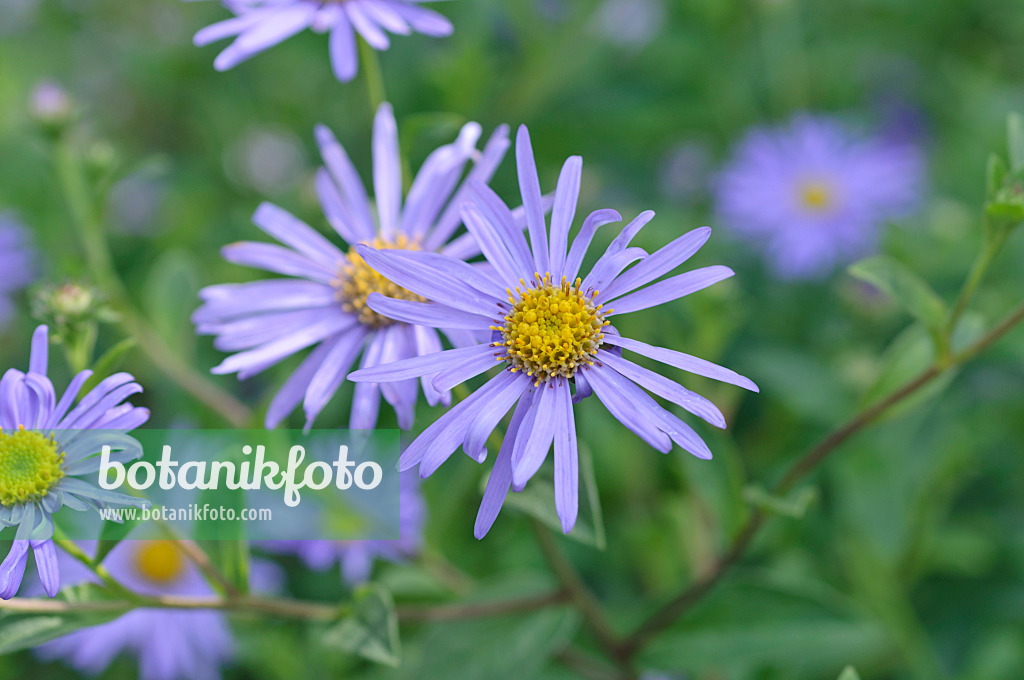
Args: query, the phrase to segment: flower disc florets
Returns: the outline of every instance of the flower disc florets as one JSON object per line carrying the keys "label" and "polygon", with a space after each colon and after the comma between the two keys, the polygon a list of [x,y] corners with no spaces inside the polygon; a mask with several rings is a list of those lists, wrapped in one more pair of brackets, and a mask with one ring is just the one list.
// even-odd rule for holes
{"label": "flower disc florets", "polygon": [[561,285],[553,285],[550,274],[535,274],[534,286],[528,286],[523,279],[514,292],[507,290],[512,308],[505,317],[503,326],[492,326],[492,330],[499,331],[503,340],[494,344],[505,348],[506,355],[498,358],[507,361],[512,372],[523,371],[534,378],[537,385],[557,376],[572,378],[581,366],[591,365],[604,337],[603,329],[609,322],[604,320],[602,305],[593,304],[598,291],[586,294],[580,290],[580,278],[571,284],[563,277]]}
{"label": "flower disc florets", "polygon": [[63,453],[58,452],[58,445],[52,437],[47,437],[36,431],[29,431],[19,426],[18,430],[10,434],[0,431],[0,505],[10,506],[42,498],[65,475],[61,466],[64,458]]}
{"label": "flower disc florets", "polygon": [[[396,322],[372,310],[366,303],[368,296],[372,293],[376,292],[390,298],[424,303],[425,299],[390,281],[371,268],[358,253],[354,247],[346,255],[346,262],[343,266],[341,275],[335,285],[338,298],[342,303],[345,310],[357,314],[360,322],[375,329],[390,325]],[[400,235],[393,241],[377,237],[369,244],[378,249],[421,250],[419,242]]]}

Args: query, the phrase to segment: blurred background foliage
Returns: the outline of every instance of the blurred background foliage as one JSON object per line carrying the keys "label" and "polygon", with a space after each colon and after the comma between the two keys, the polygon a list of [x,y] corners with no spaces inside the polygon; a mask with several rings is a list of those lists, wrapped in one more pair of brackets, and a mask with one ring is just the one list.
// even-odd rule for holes
{"label": "blurred background foliage", "polygon": [[[613,206],[628,218],[649,207],[659,214],[637,244],[651,248],[714,219],[707,186],[733,143],[751,125],[785,120],[796,111],[833,112],[857,126],[916,138],[929,158],[929,194],[919,214],[887,229],[884,251],[914,268],[948,299],[954,296],[978,248],[987,155],[1005,148],[1005,115],[1024,108],[1024,8],[1015,0],[463,0],[438,5],[457,27],[451,39],[402,38],[381,56],[388,97],[395,107],[404,148],[414,167],[467,120],[530,125],[544,186],[553,187],[561,161],[572,153],[585,157],[582,211]],[[695,680],[833,680],[848,663],[866,680],[1014,680],[1024,675],[1024,336],[1019,329],[943,385],[850,442],[815,475],[816,497],[802,517],[775,518],[741,566],[712,594],[639,656],[640,668]],[[193,48],[193,31],[227,15],[217,2],[118,0],[0,0],[0,210],[14,210],[37,237],[47,283],[88,279],[44,136],[29,117],[32,90],[47,78],[63,85],[79,104],[91,171],[110,182],[105,214],[117,267],[135,302],[181,358],[205,372],[222,359],[188,322],[200,286],[258,276],[221,260],[218,248],[237,239],[262,239],[249,220],[260,200],[272,200],[324,230],[311,182],[318,160],[311,130],[317,122],[332,127],[368,178],[370,111],[363,80],[341,86],[330,73],[325,38],[305,33],[223,75],[212,71],[215,48]],[[820,283],[779,283],[765,271],[753,250],[719,230],[692,265],[727,263],[739,276],[700,294],[621,321],[624,333],[723,363],[760,383],[760,396],[680,373],[670,375],[722,405],[731,426],[724,433],[694,424],[716,453],[714,462],[652,452],[595,404],[580,410],[578,431],[592,458],[606,527],[606,550],[566,540],[563,547],[613,615],[614,626],[625,631],[705,568],[746,515],[743,487],[775,481],[785,465],[848,415],[929,364],[929,340],[898,307],[842,272]],[[239,659],[227,678],[575,678],[554,656],[570,641],[594,647],[575,614],[560,608],[533,614],[403,627],[403,666],[391,670],[323,649],[313,634],[290,622],[237,620]],[[426,556],[412,564],[379,568],[380,579],[400,602],[444,602],[456,590],[471,599],[542,591],[552,584],[523,513],[509,506],[482,545],[471,537],[483,469],[459,455],[423,486],[431,504]],[[156,370],[139,350],[129,350],[120,364],[144,384],[153,426],[225,424]],[[989,327],[1024,291],[1024,239],[1016,238],[998,259],[970,314],[977,328]],[[0,334],[0,367],[25,365],[32,321],[23,295],[19,314]],[[287,560],[291,592],[303,597],[346,598],[334,572],[317,574]],[[217,383],[262,409],[295,361],[244,383],[218,376]],[[0,678],[58,678],[71,672],[25,652],[0,658]],[[346,395],[337,396],[317,421],[321,427],[346,423]],[[494,183],[500,194],[515,203],[514,163],[507,159]],[[124,339],[117,324],[105,324],[98,339],[99,352]],[[104,677],[133,677],[135,662],[124,659]],[[420,427],[432,416],[421,406]]]}

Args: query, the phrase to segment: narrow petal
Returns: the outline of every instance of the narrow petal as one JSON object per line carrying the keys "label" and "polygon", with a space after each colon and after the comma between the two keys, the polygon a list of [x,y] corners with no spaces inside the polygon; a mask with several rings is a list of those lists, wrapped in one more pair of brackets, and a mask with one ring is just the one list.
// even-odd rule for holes
{"label": "narrow petal", "polygon": [[637,353],[660,362],[694,374],[735,385],[754,392],[759,392],[759,388],[751,380],[732,371],[711,362],[676,351],[650,345],[636,340],[615,335],[606,334],[603,342]]}
{"label": "narrow petal", "polygon": [[15,596],[21,584],[27,562],[28,552],[30,546],[28,540],[14,540],[11,545],[9,553],[0,565],[0,599],[8,600]]}
{"label": "narrow petal", "polygon": [[[373,130],[373,165],[374,187],[378,213],[380,231],[383,238],[390,240],[394,238],[397,233],[400,220],[403,185],[397,126],[391,105],[383,102],[377,110]],[[350,16],[355,17],[357,6],[350,5]]]}
{"label": "narrow petal", "polygon": [[578,457],[577,440],[571,392],[567,381],[558,383],[555,389],[558,393],[555,406],[557,410],[556,420],[559,424],[554,436],[554,480],[556,511],[560,519],[563,533],[570,533],[576,522],[578,514]]}
{"label": "narrow petal", "polygon": [[500,385],[498,390],[491,394],[467,431],[463,444],[463,448],[467,455],[475,460],[481,461],[485,459],[487,454],[486,442],[488,438],[500,421],[521,396],[525,392],[529,390],[532,382],[530,378],[521,372],[514,374],[506,371],[507,375],[504,382]]}
{"label": "narrow petal", "polygon": [[308,385],[303,401],[303,409],[306,416],[305,429],[310,429],[315,419],[338,390],[352,364],[358,355],[362,351],[367,332],[364,328],[360,327],[342,335],[334,343],[330,350],[324,357]]}
{"label": "narrow petal", "polygon": [[346,15],[341,11],[329,35],[329,53],[333,72],[340,82],[350,82],[358,72],[358,62],[356,38],[355,32]]}
{"label": "narrow petal", "polygon": [[468,380],[496,366],[495,350],[488,347],[489,351],[468,359],[461,363],[439,372],[432,380],[432,385],[439,391],[448,391]]}
{"label": "narrow petal", "polygon": [[571,281],[575,280],[596,230],[602,226],[621,221],[621,216],[616,210],[595,210],[586,218],[571,247],[563,272],[566,278]]}
{"label": "narrow petal", "polygon": [[49,597],[53,598],[58,594],[60,587],[60,574],[58,560],[53,540],[38,540],[31,543],[39,577],[44,590]]}
{"label": "narrow petal", "polygon": [[474,313],[466,312],[433,302],[426,303],[389,298],[379,293],[371,293],[367,300],[367,306],[386,317],[402,322],[437,328],[460,329],[479,331],[486,330],[493,322],[491,318]]}
{"label": "narrow petal", "polygon": [[[734,275],[733,269],[720,265],[713,265],[681,274],[662,281],[609,302],[616,314],[629,313],[660,305],[699,291]],[[604,302],[606,297],[600,296]]]}
{"label": "narrow petal", "polygon": [[517,169],[521,193],[525,209],[530,240],[536,271],[541,273],[550,271],[548,258],[547,226],[545,221],[540,184],[529,134],[525,126],[519,126],[516,142]]}
{"label": "narrow petal", "polygon": [[527,397],[523,397],[519,402],[514,412],[488,481],[474,525],[474,534],[477,539],[482,539],[489,531],[501,509],[512,483],[512,456],[514,447],[520,432],[521,427],[532,401]]}
{"label": "narrow petal", "polygon": [[536,417],[529,432],[519,460],[513,460],[513,488],[522,488],[534,475],[546,459],[552,445],[556,430],[565,426],[558,417],[563,414],[556,405],[560,396],[558,391],[552,383],[540,386],[535,400]]}
{"label": "narrow petal", "polygon": [[452,367],[459,366],[481,357],[488,357],[493,361],[493,348],[487,343],[464,348],[447,350],[431,354],[414,357],[387,364],[362,368],[349,374],[348,379],[354,382],[385,382],[415,378],[440,372]]}
{"label": "narrow petal", "polygon": [[651,446],[662,453],[666,453],[672,449],[672,441],[654,422],[637,408],[637,404],[619,390],[613,382],[602,374],[600,367],[596,366],[586,371],[588,382],[599,399],[613,416],[629,429]]}
{"label": "narrow petal", "polygon": [[302,402],[309,383],[327,354],[332,348],[335,343],[328,341],[321,344],[312,350],[299,366],[288,378],[272,399],[265,417],[265,428],[270,429],[276,428],[284,418]]}
{"label": "narrow petal", "polygon": [[582,169],[582,157],[572,155],[564,164],[557,185],[551,219],[550,265],[552,274],[556,281],[560,279],[564,268],[568,247],[568,236],[575,214],[580,192]]}
{"label": "narrow petal", "polygon": [[267,234],[328,269],[336,269],[344,258],[344,254],[333,244],[307,224],[287,211],[271,203],[264,202],[257,209],[252,218],[254,224]]}
{"label": "narrow petal", "polygon": [[620,374],[651,392],[678,405],[716,427],[725,428],[726,422],[723,414],[711,401],[663,376],[627,360],[612,352],[602,351],[598,353],[598,361],[606,364]]}
{"label": "narrow petal", "polygon": [[346,208],[352,219],[351,228],[359,233],[358,241],[370,241],[377,236],[376,222],[372,216],[366,190],[355,168],[344,149],[329,128],[319,124],[315,129],[315,134],[322,158],[328,171],[338,186]]}
{"label": "narrow petal", "polygon": [[376,250],[366,245],[357,245],[356,250],[370,267],[395,283],[413,292],[432,300],[465,311],[490,316],[494,316],[496,300],[482,294],[452,278],[434,267],[412,262],[391,253],[387,250]]}
{"label": "narrow petal", "polygon": [[711,233],[710,227],[702,227],[691,231],[681,236],[652,254],[644,260],[615,279],[603,292],[605,297],[610,300],[630,292],[657,279],[682,264],[695,254],[707,241]]}
{"label": "narrow petal", "polygon": [[48,371],[48,350],[49,346],[48,333],[48,327],[44,325],[40,325],[35,330],[32,337],[30,357],[29,372],[37,374],[42,376],[46,376]]}

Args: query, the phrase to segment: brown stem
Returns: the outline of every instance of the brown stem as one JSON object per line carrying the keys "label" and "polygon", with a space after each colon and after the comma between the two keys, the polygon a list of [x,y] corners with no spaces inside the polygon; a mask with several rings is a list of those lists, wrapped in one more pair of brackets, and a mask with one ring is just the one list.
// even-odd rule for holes
{"label": "brown stem", "polygon": [[[887,410],[916,392],[953,366],[969,361],[996,342],[1024,319],[1024,303],[983,337],[955,356],[950,363],[943,365],[936,364],[829,434],[818,444],[796,461],[784,476],[773,488],[773,493],[780,494],[788,491],[852,436],[868,426]],[[704,597],[741,558],[767,518],[760,510],[754,510],[727,550],[714,564],[709,571],[650,616],[619,646],[618,653],[627,659],[631,658],[654,637],[667,628]]]}

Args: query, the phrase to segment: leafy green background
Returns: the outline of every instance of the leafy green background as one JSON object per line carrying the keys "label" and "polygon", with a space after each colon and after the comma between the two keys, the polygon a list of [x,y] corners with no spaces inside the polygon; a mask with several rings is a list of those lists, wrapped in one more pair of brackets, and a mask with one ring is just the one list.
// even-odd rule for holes
{"label": "leafy green background", "polygon": [[[929,154],[929,194],[920,214],[888,228],[883,251],[924,277],[947,301],[954,296],[980,244],[987,155],[1005,148],[1005,115],[1024,108],[1024,7],[1014,0],[655,0],[663,14],[646,44],[618,45],[602,26],[603,4],[590,0],[462,0],[437,5],[457,27],[451,39],[397,38],[382,60],[386,86],[413,167],[465,121],[530,125],[544,186],[552,188],[561,160],[574,153],[586,159],[581,211],[614,206],[628,218],[649,207],[659,215],[637,240],[648,249],[713,219],[705,185],[743,129],[803,110],[833,112],[867,128],[908,120]],[[716,591],[641,654],[639,667],[698,680],[832,680],[851,663],[865,680],[1013,680],[1024,670],[1024,334],[1017,330],[953,378],[846,445],[812,479],[818,495],[801,518],[775,518],[742,564]],[[13,208],[37,235],[48,281],[84,280],[86,270],[52,168],[49,146],[28,115],[27,101],[40,79],[56,79],[79,101],[92,150],[98,173],[117,160],[106,213],[116,264],[134,300],[177,353],[203,371],[221,361],[207,338],[195,338],[189,319],[199,286],[256,276],[221,260],[217,249],[233,240],[261,237],[248,219],[260,200],[273,200],[323,230],[310,180],[318,162],[311,129],[321,122],[333,127],[367,178],[371,113],[362,79],[342,86],[329,73],[325,38],[305,33],[225,75],[211,69],[216,48],[193,48],[191,33],[227,14],[214,2],[119,0],[3,0],[0,24],[0,209]],[[761,395],[668,371],[724,408],[731,427],[724,433],[695,424],[717,455],[712,463],[650,450],[591,402],[579,409],[578,429],[592,456],[606,530],[606,549],[560,541],[623,632],[705,568],[745,516],[743,487],[777,480],[785,465],[856,409],[913,375],[930,361],[929,339],[900,308],[842,272],[821,283],[775,282],[751,250],[719,230],[691,264],[728,263],[739,275],[707,291],[621,321],[623,333],[718,361],[758,381]],[[287,622],[236,620],[239,658],[226,677],[567,678],[576,676],[555,658],[569,642],[597,651],[576,615],[563,607],[530,614],[402,627],[402,665],[396,669],[359,660],[328,644],[343,638]],[[400,605],[540,593],[553,584],[521,511],[508,506],[483,544],[472,538],[483,469],[458,454],[425,485],[431,513],[425,557],[410,565],[381,567],[378,578]],[[132,349],[121,362],[144,386],[154,425],[225,426]],[[979,330],[991,326],[1024,291],[1024,243],[1018,236],[1002,252],[968,319]],[[297,596],[350,601],[333,572],[316,574],[286,560],[289,587]],[[22,297],[20,315],[0,334],[0,366],[25,366],[32,324]],[[21,652],[0,658],[0,678],[66,678],[68,669]],[[239,385],[232,376],[214,380],[263,409],[293,362]],[[320,417],[319,426],[344,425],[348,399],[341,393]],[[511,201],[515,171],[509,159],[493,184]],[[124,338],[117,325],[103,326],[100,351]],[[121,658],[105,677],[133,677],[135,662]],[[68,368],[55,360],[56,383],[66,382]]]}

